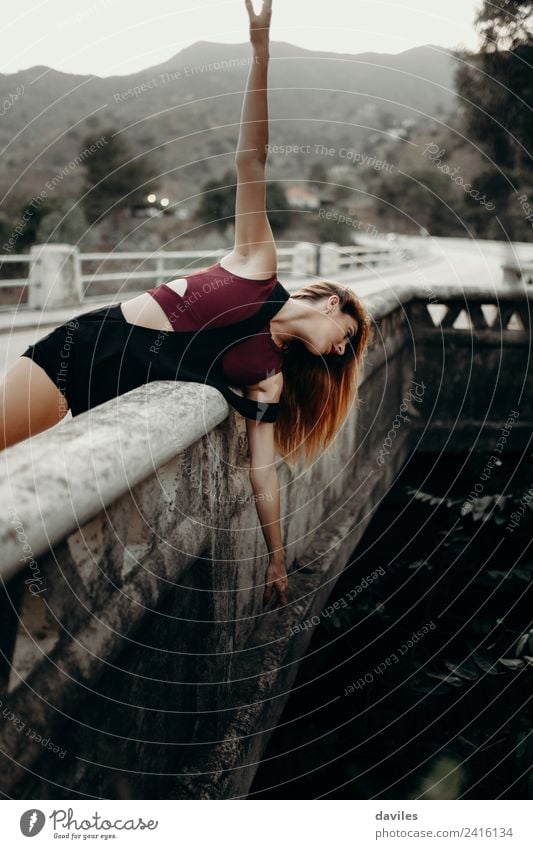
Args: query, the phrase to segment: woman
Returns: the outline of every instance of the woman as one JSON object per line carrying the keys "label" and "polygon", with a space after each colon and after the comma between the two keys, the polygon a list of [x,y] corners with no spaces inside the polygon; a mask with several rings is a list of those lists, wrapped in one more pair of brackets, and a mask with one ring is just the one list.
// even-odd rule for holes
{"label": "woman", "polygon": [[[70,408],[73,416],[156,378],[201,381],[217,387],[234,407],[245,416],[250,452],[250,480],[256,496],[255,502],[270,557],[265,578],[264,603],[272,602],[275,590],[281,610],[287,603],[287,575],[280,526],[280,502],[275,460],[276,450],[287,460],[303,455],[307,461],[330,444],[357,396],[358,367],[368,342],[370,322],[364,309],[351,290],[331,282],[311,283],[290,295],[277,279],[276,249],[265,208],[265,168],[268,139],[267,81],[271,0],[265,0],[260,15],[255,15],[251,0],[246,0],[253,56],[244,99],[236,159],[238,181],[236,193],[235,248],[212,267],[150,290],[123,303],[80,314],[26,350],[11,368],[1,389],[2,447],[6,447],[56,424]],[[243,396],[235,394],[228,384],[243,386]]]}

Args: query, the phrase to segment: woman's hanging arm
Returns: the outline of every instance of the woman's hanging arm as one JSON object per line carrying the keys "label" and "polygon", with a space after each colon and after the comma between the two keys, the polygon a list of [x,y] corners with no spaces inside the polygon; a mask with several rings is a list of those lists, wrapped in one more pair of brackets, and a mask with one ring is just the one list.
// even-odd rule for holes
{"label": "woman's hanging arm", "polygon": [[[277,474],[273,424],[246,418],[246,424],[250,456],[249,478],[254,492],[256,509],[261,525],[268,552],[268,563],[265,574],[265,586],[263,600],[266,605],[275,599],[280,604],[280,612],[287,603],[288,583],[285,554],[281,531],[279,482]],[[245,396],[262,404],[279,403],[283,386],[283,376],[281,372],[253,386],[245,387]]]}

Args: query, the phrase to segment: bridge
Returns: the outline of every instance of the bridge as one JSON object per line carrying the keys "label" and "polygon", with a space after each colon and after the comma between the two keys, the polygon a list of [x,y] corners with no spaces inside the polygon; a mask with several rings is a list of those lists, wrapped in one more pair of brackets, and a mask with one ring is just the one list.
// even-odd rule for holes
{"label": "bridge", "polygon": [[[532,293],[525,280],[502,275],[502,245],[431,239],[431,249],[418,252],[414,239],[400,266],[390,258],[359,268],[342,267],[334,246],[328,246],[323,259],[341,280],[357,287],[374,319],[376,332],[361,378],[361,405],[351,412],[331,449],[309,469],[292,471],[279,459],[283,535],[289,568],[290,603],[282,615],[262,608],[265,549],[247,474],[247,445],[244,422],[213,387],[169,381],[148,384],[5,451],[0,520],[3,589],[0,628],[1,792],[13,798],[237,798],[245,796],[290,692],[313,632],[307,625],[326,606],[340,574],[392,482],[413,453],[494,449],[505,431],[508,451],[528,446],[533,422],[533,389],[530,362]],[[279,276],[290,290],[317,260],[307,246],[291,258],[292,280]],[[65,306],[51,306],[56,323]]]}

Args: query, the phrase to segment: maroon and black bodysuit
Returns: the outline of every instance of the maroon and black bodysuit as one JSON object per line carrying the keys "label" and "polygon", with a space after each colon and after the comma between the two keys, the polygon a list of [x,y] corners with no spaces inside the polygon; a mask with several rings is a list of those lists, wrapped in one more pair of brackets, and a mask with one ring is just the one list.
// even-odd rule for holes
{"label": "maroon and black bodysuit", "polygon": [[[276,421],[279,404],[257,402],[239,395],[230,388],[250,385],[281,371],[281,348],[274,343],[269,330],[269,323],[291,295],[275,277],[262,281],[239,277],[216,264],[186,277],[187,287],[183,297],[166,285],[148,290],[167,315],[173,331],[160,331],[129,323],[123,316],[120,305],[106,306],[77,315],[28,348],[24,353],[41,365],[65,396],[74,416],[152,380],[182,380],[209,384],[217,388],[231,405],[247,418],[270,422]],[[68,354],[64,343],[68,337]]]}
{"label": "maroon and black bodysuit", "polygon": [[[166,284],[147,290],[163,309],[175,331],[195,331],[203,327],[221,327],[247,318],[263,304],[278,283],[275,275],[267,280],[255,280],[238,276],[228,271],[218,263],[201,271],[180,279],[187,279],[187,289],[182,297]],[[222,372],[229,385],[240,386],[251,385],[281,371],[281,348],[275,344],[270,333],[268,321],[262,328],[230,346],[222,357]]]}

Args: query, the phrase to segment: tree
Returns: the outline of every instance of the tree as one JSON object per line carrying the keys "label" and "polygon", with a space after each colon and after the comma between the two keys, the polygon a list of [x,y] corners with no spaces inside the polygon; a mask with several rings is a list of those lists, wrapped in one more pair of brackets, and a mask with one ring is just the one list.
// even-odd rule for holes
{"label": "tree", "polygon": [[[509,236],[514,227],[509,224],[511,211],[508,207],[509,193],[509,181],[506,176],[496,169],[492,168],[483,171],[471,180],[471,184],[474,195],[466,194],[464,198],[464,211],[460,210],[461,216],[471,231],[486,238],[502,238],[501,230],[496,220],[496,216],[505,219],[506,230]],[[479,203],[478,197],[484,197],[494,205],[495,209],[487,208]]]}
{"label": "tree", "polygon": [[523,226],[516,214],[513,187],[528,180],[531,164],[530,151],[533,145],[533,10],[531,0],[499,0],[498,4],[485,0],[474,21],[480,35],[481,49],[478,55],[467,54],[456,75],[456,84],[461,100],[466,135],[477,143],[486,156],[495,175],[492,179],[487,170],[478,178],[484,185],[491,185],[499,194],[498,216],[504,228],[506,237],[512,239],[520,236]]}
{"label": "tree", "polygon": [[235,217],[235,192],[236,174],[230,169],[223,174],[220,181],[216,179],[209,180],[202,187],[202,196],[198,211],[198,215],[203,222],[214,225],[220,232],[224,232],[229,224],[233,224]]}
{"label": "tree", "polygon": [[456,83],[463,110],[466,134],[478,143],[495,165],[501,168],[531,167],[530,153],[533,141],[533,74],[531,70],[533,62],[533,11],[531,0],[500,0],[499,5],[485,0],[475,20],[481,41],[480,54],[466,54],[456,74]]}
{"label": "tree", "polygon": [[[220,232],[224,232],[228,225],[234,224],[235,218],[235,202],[237,179],[234,169],[228,169],[219,180],[211,179],[202,186],[202,197],[197,212],[200,219],[204,222],[214,225]],[[289,225],[291,217],[290,209],[283,186],[279,182],[273,181],[266,184],[266,208],[270,224],[273,232],[281,232]]]}
{"label": "tree", "polygon": [[318,240],[323,243],[326,242],[334,242],[342,246],[351,246],[355,243],[357,234],[357,228],[351,226],[347,223],[342,221],[337,221],[333,219],[319,218],[317,225],[317,230]]}
{"label": "tree", "polygon": [[531,38],[533,23],[533,11],[531,0],[500,0],[499,6],[486,0],[476,16],[475,22],[482,40],[482,50],[489,51],[493,49],[514,51],[518,47],[523,44],[531,43]]}
{"label": "tree", "polygon": [[450,183],[449,178],[435,171],[421,169],[408,175],[397,174],[392,181],[389,177],[380,176],[374,188],[374,192],[379,201],[377,209],[378,215],[383,221],[385,227],[405,232],[411,232],[423,225],[434,236],[460,235],[464,230],[464,203],[458,189]]}
{"label": "tree", "polygon": [[156,190],[159,184],[155,174],[155,168],[145,156],[137,156],[116,128],[108,127],[85,138],[83,142],[84,151],[95,148],[82,162],[86,170],[84,186],[85,195],[82,203],[88,222],[93,223],[113,209],[128,207],[145,201],[147,195]]}
{"label": "tree", "polygon": [[51,211],[46,213],[41,219],[37,230],[36,239],[37,243],[58,243],[77,244],[83,237],[87,230],[87,221],[84,213],[79,204],[67,199],[62,199]]}
{"label": "tree", "polygon": [[29,249],[36,242],[38,229],[43,218],[54,209],[54,200],[47,197],[36,196],[21,205],[20,211],[16,216],[16,223],[14,220],[12,234],[15,239],[15,245],[12,251],[14,253],[22,253]]}
{"label": "tree", "polygon": [[289,226],[292,218],[292,213],[282,184],[276,181],[267,183],[266,192],[266,206],[269,220],[273,233],[282,232]]}
{"label": "tree", "polygon": [[323,162],[318,161],[313,163],[308,170],[307,181],[310,187],[319,191],[322,191],[328,182],[328,172]]}
{"label": "tree", "polygon": [[0,244],[4,244],[10,236],[12,232],[12,227],[10,219],[6,213],[0,210]]}

